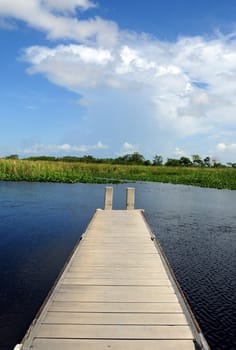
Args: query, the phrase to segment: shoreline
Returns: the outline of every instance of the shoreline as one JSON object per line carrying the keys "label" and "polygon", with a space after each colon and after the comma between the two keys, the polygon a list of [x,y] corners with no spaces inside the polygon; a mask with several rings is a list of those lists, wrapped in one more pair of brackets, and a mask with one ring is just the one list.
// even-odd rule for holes
{"label": "shoreline", "polygon": [[79,163],[44,161],[14,160],[10,160],[0,159],[0,181],[16,181],[39,182],[74,183],[84,183],[111,184],[136,181],[155,182],[177,184],[188,185],[200,187],[220,189],[236,190],[236,169],[232,168],[213,168],[191,167],[152,166],[136,165],[103,164],[91,163]]}

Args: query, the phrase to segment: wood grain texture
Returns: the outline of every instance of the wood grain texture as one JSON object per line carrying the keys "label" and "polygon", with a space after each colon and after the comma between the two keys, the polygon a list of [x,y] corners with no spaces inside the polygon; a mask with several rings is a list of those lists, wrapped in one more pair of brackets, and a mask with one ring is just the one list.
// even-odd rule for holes
{"label": "wood grain texture", "polygon": [[176,294],[168,273],[163,263],[162,256],[157,250],[152,240],[150,231],[143,217],[142,212],[138,210],[118,211],[109,210],[105,211],[99,210],[95,214],[78,246],[53,291],[23,343],[23,350],[33,349],[38,350],[101,350],[105,349],[120,350],[194,350],[193,334]]}
{"label": "wood grain texture", "polygon": [[36,338],[33,343],[33,349],[36,350],[94,350],[154,350],[196,350],[194,344],[191,340],[178,340],[178,344],[175,340],[164,340],[158,341],[154,340],[109,340],[73,339],[42,339]]}

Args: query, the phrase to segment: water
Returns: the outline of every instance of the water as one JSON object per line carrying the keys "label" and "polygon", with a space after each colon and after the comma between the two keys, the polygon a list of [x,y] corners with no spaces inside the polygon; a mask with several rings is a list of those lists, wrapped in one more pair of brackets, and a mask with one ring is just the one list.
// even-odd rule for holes
{"label": "water", "polygon": [[[225,349],[230,350],[236,349],[236,298],[235,294],[236,286],[236,191],[204,189],[187,186],[151,183],[114,185],[114,209],[124,208],[126,186],[136,187],[136,207],[145,209],[146,215],[166,254],[196,317],[212,349],[217,350]],[[22,183],[0,182],[0,342],[0,350],[11,350],[22,338],[81,234],[83,233],[95,209],[103,206],[104,185],[72,184]]]}

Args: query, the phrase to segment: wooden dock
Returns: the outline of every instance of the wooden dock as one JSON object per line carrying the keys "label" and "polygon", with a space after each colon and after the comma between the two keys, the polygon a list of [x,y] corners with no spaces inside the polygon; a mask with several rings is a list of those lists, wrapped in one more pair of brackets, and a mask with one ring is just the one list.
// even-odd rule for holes
{"label": "wooden dock", "polygon": [[134,210],[134,190],[128,190],[127,201],[127,210],[112,210],[112,191],[109,187],[106,193],[105,210],[97,210],[80,242],[23,340],[15,349],[28,350],[126,350],[190,350],[202,349],[210,350],[180,290],[161,250],[146,221],[142,210]]}

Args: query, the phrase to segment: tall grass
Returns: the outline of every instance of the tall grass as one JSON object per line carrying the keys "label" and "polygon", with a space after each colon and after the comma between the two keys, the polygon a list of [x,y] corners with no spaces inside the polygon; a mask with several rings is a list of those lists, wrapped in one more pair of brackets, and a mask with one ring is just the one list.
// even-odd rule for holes
{"label": "tall grass", "polygon": [[224,188],[236,190],[236,169],[230,168],[205,168],[187,167],[147,166],[125,165],[97,164],[73,163],[46,161],[12,160],[0,159],[0,180],[15,181],[30,181],[53,182],[76,183],[74,182],[95,183],[113,183],[119,181],[148,181],[169,183],[190,185],[223,189]]}

